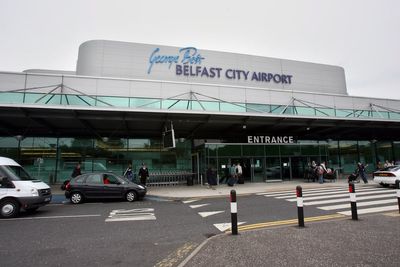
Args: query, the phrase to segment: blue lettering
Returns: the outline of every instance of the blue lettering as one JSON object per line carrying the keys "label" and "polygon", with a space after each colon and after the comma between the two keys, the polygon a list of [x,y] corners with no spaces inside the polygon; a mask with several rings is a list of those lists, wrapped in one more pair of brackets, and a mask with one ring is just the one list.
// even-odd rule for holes
{"label": "blue lettering", "polygon": [[197,53],[197,49],[193,47],[187,47],[179,50],[180,54],[182,52],[184,52],[183,57],[181,61],[182,64],[201,64],[201,61],[206,58],[204,58],[199,54]]}
{"label": "blue lettering", "polygon": [[163,63],[169,63],[169,68],[171,67],[173,63],[178,63],[179,57],[180,56],[173,56],[157,55],[157,53],[161,50],[158,48],[156,48],[151,55],[149,59],[149,63],[150,63],[148,70],[148,73],[149,75],[154,64]]}
{"label": "blue lettering", "polygon": [[176,75],[181,75],[182,73],[182,66],[180,65],[176,65]]}

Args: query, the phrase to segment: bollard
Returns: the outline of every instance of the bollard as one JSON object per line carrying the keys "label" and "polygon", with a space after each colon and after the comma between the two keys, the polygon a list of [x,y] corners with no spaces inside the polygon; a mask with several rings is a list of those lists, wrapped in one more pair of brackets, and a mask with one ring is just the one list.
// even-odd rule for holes
{"label": "bollard", "polygon": [[352,220],[358,220],[357,207],[356,201],[356,197],[355,186],[353,182],[350,182],[349,184],[349,188],[350,198],[351,206]]}
{"label": "bollard", "polygon": [[237,235],[238,233],[237,216],[237,205],[236,196],[236,192],[235,190],[231,190],[230,194],[231,208],[231,227],[232,235]]}
{"label": "bollard", "polygon": [[397,194],[398,204],[399,210],[399,214],[400,212],[400,180],[396,180],[395,185],[396,183]]}
{"label": "bollard", "polygon": [[296,189],[297,203],[298,219],[298,223],[299,227],[304,227],[304,218],[303,203],[302,188],[301,186],[297,186]]}

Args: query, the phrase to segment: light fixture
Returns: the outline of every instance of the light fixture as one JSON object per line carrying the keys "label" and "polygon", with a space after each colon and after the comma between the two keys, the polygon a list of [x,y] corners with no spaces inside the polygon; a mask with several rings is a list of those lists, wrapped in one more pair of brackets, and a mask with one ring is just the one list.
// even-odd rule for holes
{"label": "light fixture", "polygon": [[310,129],[310,127],[307,127],[306,130],[309,131]]}
{"label": "light fixture", "polygon": [[244,129],[248,128],[247,127],[247,125],[243,124],[242,127]]}

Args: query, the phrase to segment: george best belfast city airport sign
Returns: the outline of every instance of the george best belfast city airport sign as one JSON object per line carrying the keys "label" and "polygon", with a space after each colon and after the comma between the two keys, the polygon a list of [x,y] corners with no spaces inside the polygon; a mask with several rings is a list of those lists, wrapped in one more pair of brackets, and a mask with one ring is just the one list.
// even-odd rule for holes
{"label": "george best belfast city airport sign", "polygon": [[161,49],[157,48],[153,50],[149,57],[147,73],[150,74],[154,66],[159,65],[166,65],[170,70],[173,65],[175,68],[175,75],[178,76],[207,78],[218,79],[225,78],[231,80],[239,80],[261,82],[271,82],[279,84],[291,84],[293,79],[293,75],[266,72],[233,68],[223,68],[219,66],[211,66],[213,67],[204,66],[203,62],[207,60],[199,52],[195,47],[186,47],[178,50],[177,54],[166,54],[162,53]]}

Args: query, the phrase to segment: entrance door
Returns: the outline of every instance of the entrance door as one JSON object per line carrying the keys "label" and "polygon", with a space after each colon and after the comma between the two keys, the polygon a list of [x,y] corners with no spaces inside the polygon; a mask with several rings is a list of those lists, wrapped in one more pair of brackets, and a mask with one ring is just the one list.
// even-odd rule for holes
{"label": "entrance door", "polygon": [[203,184],[203,181],[199,181],[200,174],[199,173],[199,154],[197,153],[193,154],[192,155],[192,178],[193,180],[197,180],[197,183],[199,183]]}
{"label": "entrance door", "polygon": [[265,172],[265,168],[264,159],[262,158],[252,158],[251,161],[252,161],[251,166],[251,174],[252,178],[251,181],[254,182],[264,182],[265,178],[264,174]]}
{"label": "entrance door", "polygon": [[307,165],[307,158],[305,157],[282,157],[281,168],[282,166],[282,179],[286,180],[299,179],[303,179],[304,177],[305,170]]}

